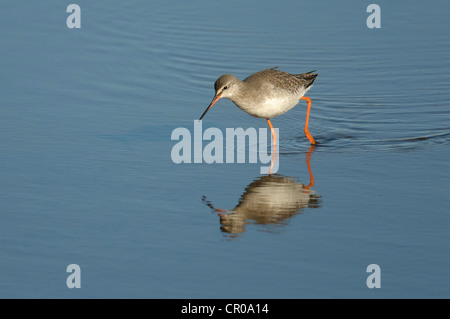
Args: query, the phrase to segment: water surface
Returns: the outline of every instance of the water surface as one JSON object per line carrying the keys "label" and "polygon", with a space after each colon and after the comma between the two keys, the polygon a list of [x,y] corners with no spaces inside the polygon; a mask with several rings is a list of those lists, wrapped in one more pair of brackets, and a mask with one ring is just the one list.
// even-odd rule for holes
{"label": "water surface", "polygon": [[[135,1],[128,2],[112,1],[77,1],[82,10],[82,29],[74,30],[66,28],[66,4],[34,1],[2,3],[0,61],[1,83],[0,116],[0,296],[6,298],[434,298],[450,297],[449,225],[450,87],[450,31],[447,24],[448,3],[441,1],[426,4],[418,1],[378,2],[382,11],[382,29],[367,29],[367,4],[359,1],[320,2],[227,1]],[[280,129],[279,171],[271,177],[260,174],[260,164],[176,164],[171,161],[172,131],[181,126],[193,131],[194,120],[199,118],[213,96],[213,83],[221,74],[231,73],[242,79],[256,71],[275,66],[296,74],[316,69],[319,75],[309,94],[312,100],[310,131],[319,144],[312,150],[303,132],[306,107],[304,102],[271,122]],[[219,101],[203,119],[203,128],[267,127],[266,121],[250,117],[227,100]],[[75,262],[82,270],[82,289],[68,289],[66,267]],[[381,289],[366,288],[367,266],[374,263],[381,267]]]}

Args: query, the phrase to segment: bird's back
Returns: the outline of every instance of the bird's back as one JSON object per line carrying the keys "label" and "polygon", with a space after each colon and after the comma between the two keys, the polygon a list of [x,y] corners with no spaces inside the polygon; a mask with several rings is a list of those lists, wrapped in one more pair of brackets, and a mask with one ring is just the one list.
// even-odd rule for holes
{"label": "bird's back", "polygon": [[274,68],[270,68],[255,73],[244,79],[244,82],[254,87],[263,88],[268,85],[272,86],[279,89],[284,89],[293,92],[306,89],[310,87],[316,78],[318,74],[313,71],[301,74],[291,74],[283,71],[277,70]]}

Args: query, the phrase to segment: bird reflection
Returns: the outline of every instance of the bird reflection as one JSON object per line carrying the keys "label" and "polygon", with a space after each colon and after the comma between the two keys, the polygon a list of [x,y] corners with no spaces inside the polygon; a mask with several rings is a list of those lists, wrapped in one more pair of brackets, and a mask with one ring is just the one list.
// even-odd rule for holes
{"label": "bird reflection", "polygon": [[225,210],[215,208],[212,203],[203,196],[203,200],[214,212],[218,213],[220,218],[221,230],[226,233],[237,235],[244,233],[246,225],[250,224],[263,225],[264,228],[270,231],[275,226],[286,225],[291,217],[302,212],[303,208],[316,208],[320,206],[321,198],[311,189],[314,185],[314,179],[310,165],[310,158],[315,146],[312,146],[306,155],[306,161],[311,183],[307,185],[296,181],[296,178],[277,174],[271,175],[260,176],[247,186],[236,207],[232,210]]}

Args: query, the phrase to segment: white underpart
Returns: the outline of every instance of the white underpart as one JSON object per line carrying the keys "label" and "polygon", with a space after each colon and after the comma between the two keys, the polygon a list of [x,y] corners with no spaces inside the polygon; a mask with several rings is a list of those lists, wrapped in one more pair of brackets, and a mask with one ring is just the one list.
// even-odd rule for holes
{"label": "white underpart", "polygon": [[311,88],[310,87],[300,90],[295,94],[290,94],[288,95],[284,94],[274,95],[266,98],[264,101],[259,102],[251,103],[245,107],[239,106],[243,110],[249,114],[256,117],[263,118],[270,118],[275,117],[284,113],[288,111],[298,104],[300,99]]}

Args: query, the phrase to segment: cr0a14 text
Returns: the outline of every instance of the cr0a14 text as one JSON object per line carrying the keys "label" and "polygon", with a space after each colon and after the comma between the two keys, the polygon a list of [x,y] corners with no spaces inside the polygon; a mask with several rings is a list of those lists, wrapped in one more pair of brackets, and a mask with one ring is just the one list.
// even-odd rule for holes
{"label": "cr0a14 text", "polygon": [[269,312],[268,305],[266,304],[227,304],[225,308],[226,313],[231,313],[236,314],[238,313],[245,314],[251,313],[256,314],[263,313],[267,313]]}

